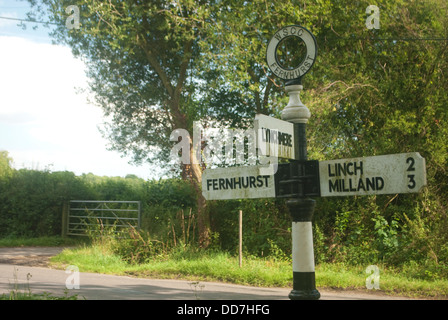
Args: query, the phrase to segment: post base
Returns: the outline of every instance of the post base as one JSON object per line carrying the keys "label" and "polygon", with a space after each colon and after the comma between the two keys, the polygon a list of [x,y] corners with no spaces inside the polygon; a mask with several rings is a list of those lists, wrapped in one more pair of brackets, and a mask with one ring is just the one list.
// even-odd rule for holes
{"label": "post base", "polygon": [[289,299],[294,300],[317,300],[320,298],[320,294],[315,285],[315,272],[293,272],[293,289],[289,295]]}
{"label": "post base", "polygon": [[290,300],[316,300],[320,299],[320,294],[318,290],[314,289],[315,290],[292,290],[288,296]]}

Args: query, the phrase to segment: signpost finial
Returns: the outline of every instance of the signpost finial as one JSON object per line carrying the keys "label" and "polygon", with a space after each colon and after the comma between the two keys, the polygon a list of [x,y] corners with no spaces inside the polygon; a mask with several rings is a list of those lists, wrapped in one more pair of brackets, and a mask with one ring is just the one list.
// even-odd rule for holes
{"label": "signpost finial", "polygon": [[[300,85],[302,77],[312,68],[317,56],[317,43],[315,38],[309,30],[299,25],[290,25],[278,30],[271,39],[268,44],[266,57],[267,65],[274,74],[281,79],[286,81],[286,85]],[[298,65],[292,66],[286,66],[284,62],[282,62],[278,54],[278,51],[282,44],[291,39],[292,38],[297,38],[300,42],[304,44],[306,51],[300,58]],[[287,54],[295,50],[295,46],[293,46],[293,50],[287,50]],[[290,56],[288,60],[294,60]]]}

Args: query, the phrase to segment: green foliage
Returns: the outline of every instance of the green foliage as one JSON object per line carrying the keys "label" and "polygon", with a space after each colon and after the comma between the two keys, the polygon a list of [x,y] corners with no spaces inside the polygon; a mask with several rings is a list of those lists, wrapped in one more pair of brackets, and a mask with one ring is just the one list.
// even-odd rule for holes
{"label": "green foliage", "polygon": [[150,240],[149,233],[130,228],[124,237],[114,242],[112,249],[113,252],[118,255],[125,261],[132,264],[136,264],[145,263],[155,259],[163,258],[169,252],[170,248],[161,241]]}
{"label": "green foliage", "polygon": [[60,236],[46,236],[35,238],[24,238],[26,237],[19,238],[15,237],[1,238],[0,241],[0,247],[21,247],[28,246],[26,247],[35,246],[46,246],[50,247],[63,246],[73,246],[82,244],[86,242],[86,239],[82,238],[72,238],[64,237]]}
{"label": "green foliage", "polygon": [[216,201],[208,205],[212,215],[211,215],[213,230],[219,234],[219,240],[221,248],[237,254],[239,227],[239,210],[243,211],[243,250],[249,254],[253,254],[258,256],[281,255],[280,252],[284,252],[290,255],[291,249],[291,244],[290,229],[291,225],[289,215],[286,207],[284,201],[268,199],[250,199],[252,200],[230,201]]}
{"label": "green foliage", "polygon": [[87,234],[93,247],[101,248],[102,251],[119,256],[121,260],[131,264],[138,264],[145,263],[153,259],[160,258],[167,254],[169,247],[159,240],[151,240],[148,232],[131,227],[117,232],[117,228],[113,225],[104,226],[102,223],[91,224],[88,225]]}
{"label": "green foliage", "polygon": [[[197,219],[194,205],[196,200],[188,182],[174,179],[146,181],[136,178],[100,177],[90,174],[77,177],[71,172],[55,172],[11,169],[12,173],[9,177],[0,179],[1,190],[0,197],[0,228],[2,237],[19,237],[51,236],[60,234],[62,203],[70,199],[142,200],[142,230],[131,229],[122,241],[115,240],[104,226],[97,224],[99,228],[92,239],[104,246],[108,244],[112,251],[128,262],[141,263],[160,258],[174,250],[189,250],[197,245]],[[318,199],[314,217],[314,248],[317,263],[339,262],[355,265],[382,263],[401,268],[413,276],[425,279],[440,279],[448,276],[448,239],[445,231],[448,227],[447,215],[440,200],[428,191],[420,195],[373,196],[330,199]],[[212,248],[236,255],[238,246],[238,211],[243,210],[243,255],[266,257],[276,260],[289,260],[291,255],[290,218],[284,201],[271,199],[258,200],[214,201],[209,204],[212,226]]]}
{"label": "green foliage", "polygon": [[3,179],[9,177],[12,173],[13,169],[12,171],[11,164],[12,160],[9,156],[7,151],[0,151],[0,179]]}
{"label": "green foliage", "polygon": [[70,200],[119,200],[142,201],[142,227],[164,242],[169,238],[174,242],[184,239],[194,242],[195,236],[195,204],[196,200],[188,182],[175,179],[146,181],[135,177],[99,177],[90,173],[76,176],[71,172],[54,172],[23,169],[17,170],[8,167],[8,175],[0,176],[0,237],[33,237],[61,235],[62,209],[64,203]]}
{"label": "green foliage", "polygon": [[4,237],[8,236],[17,237],[35,237],[60,234],[61,230],[61,218],[62,206],[65,201],[75,198],[83,198],[88,195],[88,190],[76,177],[72,172],[57,172],[51,173],[47,171],[39,171],[22,169],[13,172],[11,176],[7,179],[2,179],[0,183],[0,235]]}

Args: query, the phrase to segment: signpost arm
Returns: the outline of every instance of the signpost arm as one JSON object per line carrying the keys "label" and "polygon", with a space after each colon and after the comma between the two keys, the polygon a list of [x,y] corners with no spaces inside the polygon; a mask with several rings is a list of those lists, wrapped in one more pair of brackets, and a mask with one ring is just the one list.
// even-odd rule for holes
{"label": "signpost arm", "polygon": [[[293,289],[288,296],[292,300],[316,300],[320,298],[320,294],[315,286],[315,276],[314,255],[312,229],[312,218],[315,206],[315,200],[305,197],[290,198],[287,203],[292,220],[292,249],[293,271]],[[300,100],[300,92],[303,88],[299,81],[291,81],[287,83],[285,88],[289,95],[290,100],[288,104],[282,112],[282,119],[294,123],[297,140],[295,148],[296,152],[296,159],[299,161],[307,161],[306,132],[306,124],[311,115],[309,110]]]}

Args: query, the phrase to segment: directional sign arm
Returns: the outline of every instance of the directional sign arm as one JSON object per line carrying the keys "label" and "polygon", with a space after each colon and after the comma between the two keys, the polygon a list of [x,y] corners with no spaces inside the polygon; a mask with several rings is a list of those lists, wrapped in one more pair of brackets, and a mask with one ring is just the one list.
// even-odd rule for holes
{"label": "directional sign arm", "polygon": [[266,198],[275,197],[275,188],[274,175],[266,174],[266,166],[244,166],[240,167],[234,167],[211,169],[207,169],[203,172],[202,179],[202,194],[206,200],[220,200],[254,198]]}
{"label": "directional sign arm", "polygon": [[287,164],[279,164],[276,173],[267,171],[265,166],[248,166],[212,169],[205,169],[202,178],[202,191],[206,200],[218,200],[252,198],[269,198],[273,197],[288,198],[319,196],[323,197],[386,194],[407,193],[418,193],[427,184],[425,159],[417,152],[388,155],[324,161],[292,161]]}
{"label": "directional sign arm", "polygon": [[271,156],[280,158],[295,159],[295,154],[296,138],[294,132],[294,124],[289,122],[278,119],[261,114],[256,114],[254,121],[254,128],[256,135],[256,142],[258,150],[265,156]]}
{"label": "directional sign arm", "polygon": [[418,193],[426,184],[426,174],[425,159],[417,152],[406,153],[369,157],[322,161],[319,164],[320,181],[321,197],[338,196],[407,193]]}

